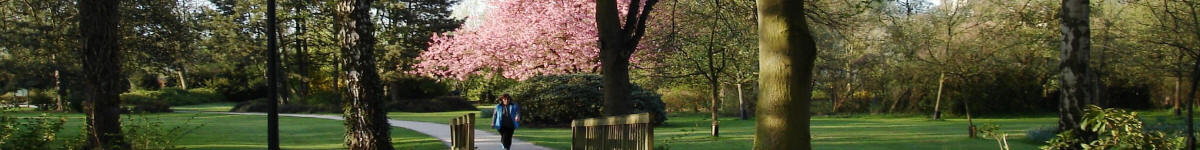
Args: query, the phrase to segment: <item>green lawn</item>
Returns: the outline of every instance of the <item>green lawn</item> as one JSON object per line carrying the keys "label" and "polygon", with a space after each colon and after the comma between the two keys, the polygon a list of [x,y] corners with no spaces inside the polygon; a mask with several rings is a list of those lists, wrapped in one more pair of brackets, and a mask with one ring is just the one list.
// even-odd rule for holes
{"label": "green lawn", "polygon": [[[813,143],[815,149],[997,149],[995,140],[971,139],[967,136],[966,119],[949,119],[942,121],[935,121],[917,117],[907,118],[842,118],[814,117],[812,121]],[[655,133],[655,145],[668,145],[673,149],[747,149],[752,147],[754,124],[753,120],[741,120],[734,117],[722,118],[721,137],[715,138],[709,137],[710,123],[707,114],[677,113],[669,115],[668,125],[657,127]],[[1001,131],[1008,133],[1010,146],[1014,149],[1035,149],[1038,144],[1024,139],[1025,130],[1045,126],[1053,126],[1058,119],[1048,116],[1005,119],[975,119],[977,125],[988,124],[999,125]],[[522,128],[517,130],[515,137],[539,145],[559,149],[569,149],[570,131],[565,128]],[[468,113],[479,113],[476,111],[460,111],[456,112],[420,113],[393,112],[388,115],[393,119],[445,123],[451,118]],[[477,129],[493,132],[487,122],[490,118],[478,118]]]}
{"label": "green lawn", "polygon": [[[215,150],[240,149],[266,149],[266,117],[259,115],[236,115],[189,113],[165,113],[141,116],[133,115],[137,117],[144,117],[157,118],[166,127],[178,126],[190,118],[195,118],[190,121],[190,126],[201,126],[192,132],[179,138],[178,145],[190,149],[211,149]],[[342,121],[310,118],[280,117],[280,144],[283,149],[345,149],[343,145],[344,129]],[[427,135],[403,128],[393,128],[391,133],[394,146],[398,149],[437,150],[448,148],[439,141]],[[77,137],[80,131],[84,115],[80,114],[48,114],[54,116],[65,116],[69,117],[68,121],[63,130],[59,132],[60,139],[72,138]],[[5,115],[24,117],[36,117],[39,113],[6,113]],[[124,121],[129,115],[122,115]]]}
{"label": "green lawn", "polygon": [[[996,141],[987,139],[968,139],[966,119],[953,118],[944,120],[931,120],[918,115],[862,115],[852,117],[831,117],[819,116],[812,119],[813,144],[816,149],[997,149]],[[671,113],[667,125],[655,128],[655,145],[667,145],[674,149],[748,149],[753,145],[754,120],[740,120],[735,117],[722,118],[721,137],[713,139],[709,134],[708,114],[696,113]],[[265,137],[264,116],[246,116],[184,113],[158,114],[165,120],[182,120],[197,115],[196,123],[202,123],[206,125],[192,135],[184,136],[180,142],[182,146],[197,149],[263,149]],[[281,117],[284,149],[341,149],[342,126],[341,121],[301,118]],[[1012,149],[1033,149],[1042,144],[1025,139],[1025,131],[1029,129],[1054,126],[1058,118],[1052,114],[1028,116],[988,117],[974,119],[977,125],[991,124],[1000,126],[1000,131],[1009,134],[1009,143]],[[570,131],[565,128],[522,128],[517,131],[517,138],[539,145],[557,149],[569,149]],[[445,149],[444,145],[428,136],[400,128],[393,128],[393,136],[407,138],[393,138],[396,145],[402,149]],[[425,113],[391,112],[387,115],[393,119],[446,124],[451,118],[470,113],[479,113],[479,111],[456,111]],[[174,107],[178,110],[215,111],[227,111],[233,103],[220,103]],[[1139,112],[1148,123],[1164,118],[1178,121],[1164,110]],[[488,118],[477,118],[477,129],[495,133],[490,127]],[[77,133],[79,123],[74,121],[64,133]],[[73,120],[81,119],[81,115],[71,114]],[[30,116],[34,114],[25,113],[20,115]],[[486,109],[491,106],[479,106]]]}

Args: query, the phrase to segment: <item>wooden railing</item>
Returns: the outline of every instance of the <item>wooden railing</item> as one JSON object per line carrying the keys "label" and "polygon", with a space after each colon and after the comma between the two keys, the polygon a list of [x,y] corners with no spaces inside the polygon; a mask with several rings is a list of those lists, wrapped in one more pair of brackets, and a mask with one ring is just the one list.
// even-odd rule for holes
{"label": "wooden railing", "polygon": [[474,135],[475,113],[469,113],[469,114],[451,119],[450,123],[451,133],[451,150],[471,150],[475,149],[474,139]]}
{"label": "wooden railing", "polygon": [[579,119],[572,121],[571,127],[572,133],[572,150],[653,150],[653,124],[651,124],[652,116],[648,113],[642,113],[623,116],[602,117],[598,118]]}

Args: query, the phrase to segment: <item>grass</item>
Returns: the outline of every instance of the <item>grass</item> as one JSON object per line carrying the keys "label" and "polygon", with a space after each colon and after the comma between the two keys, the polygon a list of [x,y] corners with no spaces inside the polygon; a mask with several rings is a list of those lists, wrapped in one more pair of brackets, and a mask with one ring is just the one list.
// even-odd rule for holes
{"label": "grass", "polygon": [[[965,119],[949,119],[942,121],[935,121],[922,118],[877,118],[873,119],[851,118],[834,118],[814,117],[812,121],[811,129],[813,136],[814,149],[993,149],[997,147],[995,141],[983,139],[968,139]],[[721,136],[717,138],[710,137],[710,122],[706,114],[686,113],[677,113],[668,115],[667,125],[655,128],[655,145],[668,145],[673,149],[747,149],[752,147],[754,127],[754,120],[741,120],[734,117],[721,118]],[[989,124],[999,125],[1002,131],[1009,134],[1010,146],[1014,149],[1034,149],[1041,143],[1022,141],[1026,129],[1053,125],[1057,119],[1053,117],[993,119],[975,119],[976,125]],[[570,131],[566,128],[522,128],[517,130],[515,137],[539,145],[557,149],[569,149]],[[468,113],[479,113],[475,111],[459,111],[457,112],[422,113],[393,112],[388,115],[394,119],[442,123],[446,122],[451,118]],[[494,133],[487,121],[491,118],[477,118],[481,123],[475,128]]]}
{"label": "grass", "polygon": [[[863,115],[850,117],[812,117],[811,125],[814,149],[855,149],[862,150],[885,149],[994,149],[998,148],[996,141],[989,139],[977,139],[967,138],[967,120],[962,118],[954,118],[942,120],[933,120],[919,116],[892,116]],[[748,149],[753,145],[754,120],[741,120],[734,117],[725,117],[721,119],[721,136],[717,138],[710,137],[710,122],[708,114],[694,113],[671,113],[666,125],[655,128],[655,145],[669,145],[671,149]],[[1033,141],[1026,138],[1026,130],[1044,127],[1055,127],[1058,117],[1052,114],[1011,117],[983,118],[974,119],[975,126],[981,126],[986,124],[999,125],[999,131],[1007,134],[1011,149],[1035,149],[1044,143],[1040,141]],[[515,137],[542,146],[558,149],[569,149],[570,131],[565,128],[521,128],[516,131]],[[421,113],[395,112],[388,113],[392,119],[440,123],[446,123],[451,118],[479,111],[458,111],[453,112]],[[1146,120],[1151,121],[1155,118],[1167,117],[1177,121],[1164,110],[1152,110],[1139,113]],[[476,129],[495,133],[487,121],[492,118],[477,118]]]}
{"label": "grass", "polygon": [[[162,113],[164,114],[138,115],[132,117],[149,117],[155,120],[163,122],[163,126],[168,128],[182,125],[191,126],[200,126],[196,130],[179,138],[176,142],[179,146],[191,149],[207,150],[250,149],[266,149],[266,116],[256,115],[236,115],[193,113]],[[343,144],[344,128],[342,121],[310,118],[280,117],[280,144],[282,149],[345,149]],[[402,128],[392,128],[391,132],[393,144],[397,149],[406,150],[412,149],[419,150],[438,150],[447,148],[444,144],[432,137],[410,130]],[[60,140],[74,138],[79,136],[84,115],[76,113],[64,114],[49,113],[50,116],[63,116],[68,117],[68,121],[59,133]],[[37,117],[41,113],[7,113],[3,115],[21,117]],[[131,115],[122,115],[123,121]]]}
{"label": "grass", "polygon": [[[811,127],[814,149],[997,149],[996,141],[988,139],[972,139],[967,137],[967,124],[965,119],[953,118],[942,120],[931,120],[919,115],[855,115],[851,116],[817,116],[812,118]],[[667,125],[655,128],[655,145],[667,145],[672,149],[747,149],[753,146],[754,120],[741,120],[734,117],[721,118],[721,136],[717,138],[709,137],[709,115],[702,113],[671,113]],[[194,122],[206,124],[197,133],[182,138],[181,145],[192,149],[263,149],[264,116],[244,116],[186,113],[172,113],[163,118],[182,118],[198,116]],[[281,117],[284,149],[340,149],[342,129],[340,121],[315,119]],[[1009,143],[1012,149],[1034,149],[1043,143],[1026,139],[1025,131],[1029,129],[1056,126],[1057,117],[1054,113],[1040,115],[1002,116],[974,119],[976,126],[987,124],[999,125],[1000,131],[1008,134]],[[516,138],[539,145],[556,149],[569,149],[570,131],[565,128],[523,128],[517,130]],[[393,128],[393,136],[410,138],[392,138],[399,149],[445,149],[444,145],[428,136],[400,128]],[[477,111],[454,111],[425,113],[391,112],[387,115],[393,119],[445,124],[452,118],[470,113],[481,113]],[[178,110],[215,111],[227,111],[233,103],[221,103],[174,107]],[[1166,110],[1151,110],[1138,112],[1149,123],[1156,119],[1167,118],[1175,123],[1180,122]],[[477,118],[476,129],[496,133],[490,127],[489,118]],[[491,106],[478,106],[483,109]],[[300,124],[305,126],[287,126]]]}

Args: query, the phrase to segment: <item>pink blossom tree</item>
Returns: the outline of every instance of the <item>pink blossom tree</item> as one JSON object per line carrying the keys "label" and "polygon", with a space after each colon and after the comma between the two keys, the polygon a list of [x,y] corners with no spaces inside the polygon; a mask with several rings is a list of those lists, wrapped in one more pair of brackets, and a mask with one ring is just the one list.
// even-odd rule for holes
{"label": "pink blossom tree", "polygon": [[[506,78],[521,80],[538,75],[593,72],[599,68],[599,52],[595,17],[596,5],[593,0],[492,0],[488,3],[497,6],[487,12],[478,27],[463,27],[452,32],[434,35],[430,48],[418,57],[419,63],[415,64],[415,73],[429,76],[454,78],[462,80],[473,74],[496,72]],[[617,5],[626,5],[626,1]]]}

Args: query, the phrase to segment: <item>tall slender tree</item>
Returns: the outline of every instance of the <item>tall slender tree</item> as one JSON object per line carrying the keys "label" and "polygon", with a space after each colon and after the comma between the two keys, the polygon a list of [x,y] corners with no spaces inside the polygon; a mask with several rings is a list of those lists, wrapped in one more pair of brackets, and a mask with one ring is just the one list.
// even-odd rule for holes
{"label": "tall slender tree", "polygon": [[335,18],[341,47],[343,70],[345,90],[343,97],[343,105],[346,129],[346,135],[345,142],[348,149],[363,150],[391,150],[390,126],[387,121],[386,114],[381,107],[383,100],[383,91],[376,65],[374,48],[376,40],[373,34],[375,27],[370,17],[370,10],[373,0],[340,0],[336,6],[337,12]]}
{"label": "tall slender tree", "polygon": [[[1083,140],[1076,142],[1091,141],[1095,138],[1095,134],[1081,129],[1079,126],[1082,120],[1082,108],[1089,104],[1094,104],[1097,95],[1090,90],[1095,85],[1094,80],[1089,79],[1090,68],[1088,67],[1090,52],[1089,0],[1062,0],[1060,14],[1062,40],[1060,58],[1061,64],[1059,65],[1061,72],[1060,78],[1062,85],[1061,89],[1062,93],[1058,109],[1060,119],[1058,123],[1059,130],[1065,132],[1072,132]],[[1068,143],[1073,146],[1067,149],[1083,149],[1080,143]]]}
{"label": "tall slender tree", "polygon": [[814,39],[810,32],[805,16],[804,0],[758,0],[759,44],[760,49],[759,58],[760,72],[759,76],[760,96],[757,105],[756,130],[754,144],[754,149],[775,149],[806,150],[811,149],[809,125],[809,107],[811,103],[812,71],[817,52]]}
{"label": "tall slender tree", "polygon": [[83,16],[79,17],[83,47],[79,52],[82,59],[84,79],[84,97],[87,104],[87,119],[88,147],[99,149],[128,149],[129,145],[125,143],[121,131],[119,111],[120,98],[119,94],[124,91],[121,80],[121,63],[120,40],[121,36],[118,32],[120,0],[81,0],[77,3],[79,12]]}
{"label": "tall slender tree", "polygon": [[[658,0],[645,0],[645,5],[641,4],[642,0],[631,0],[625,12],[624,21],[620,20],[616,0],[596,0],[596,22],[599,39],[601,69],[604,100],[603,112],[608,115],[615,115],[628,114],[633,112],[631,97],[631,86],[629,74],[630,58],[635,51],[641,38],[644,36],[647,20],[651,11]],[[622,21],[626,24],[621,25]]]}

